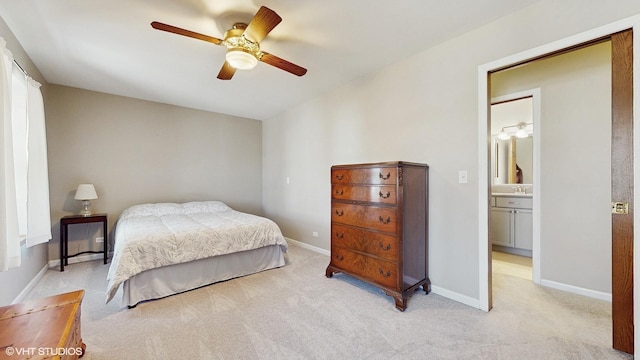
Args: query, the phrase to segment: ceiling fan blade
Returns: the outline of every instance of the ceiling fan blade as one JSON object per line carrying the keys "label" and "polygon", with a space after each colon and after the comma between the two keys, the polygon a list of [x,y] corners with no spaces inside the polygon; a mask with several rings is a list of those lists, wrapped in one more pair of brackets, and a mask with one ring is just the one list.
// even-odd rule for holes
{"label": "ceiling fan blade", "polygon": [[261,42],[271,30],[282,21],[282,18],[272,10],[264,6],[261,6],[257,13],[245,29],[244,36],[252,42]]}
{"label": "ceiling fan blade", "polygon": [[276,56],[268,53],[262,52],[262,55],[259,60],[263,62],[283,70],[298,76],[304,76],[308,70],[297,65]]}
{"label": "ceiling fan blade", "polygon": [[217,77],[218,79],[223,80],[229,80],[232,78],[236,71],[236,69],[232,67],[229,63],[225,61]]}
{"label": "ceiling fan blade", "polygon": [[213,43],[220,46],[223,40],[210,36],[184,29],[155,21],[151,22],[151,26],[155,29],[177,34]]}

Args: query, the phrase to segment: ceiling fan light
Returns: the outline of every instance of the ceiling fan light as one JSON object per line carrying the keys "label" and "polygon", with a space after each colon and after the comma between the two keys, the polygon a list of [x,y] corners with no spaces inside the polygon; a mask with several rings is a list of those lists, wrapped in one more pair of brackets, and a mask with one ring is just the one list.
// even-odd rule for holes
{"label": "ceiling fan light", "polygon": [[252,69],[256,66],[258,61],[256,57],[252,54],[240,48],[233,48],[228,50],[225,57],[227,62],[233,67],[240,70],[248,70]]}

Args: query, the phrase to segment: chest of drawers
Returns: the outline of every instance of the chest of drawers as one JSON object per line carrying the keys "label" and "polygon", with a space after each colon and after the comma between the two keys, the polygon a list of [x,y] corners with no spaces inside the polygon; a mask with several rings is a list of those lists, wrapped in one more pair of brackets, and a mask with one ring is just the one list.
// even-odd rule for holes
{"label": "chest of drawers", "polygon": [[336,165],[331,168],[331,259],[325,275],[330,278],[336,273],[342,272],[381,288],[388,295],[394,297],[396,308],[402,311],[406,309],[408,297],[421,286],[426,293],[430,292],[430,282],[428,276],[427,206],[428,202],[428,165],[402,162],[378,163],[350,165]]}

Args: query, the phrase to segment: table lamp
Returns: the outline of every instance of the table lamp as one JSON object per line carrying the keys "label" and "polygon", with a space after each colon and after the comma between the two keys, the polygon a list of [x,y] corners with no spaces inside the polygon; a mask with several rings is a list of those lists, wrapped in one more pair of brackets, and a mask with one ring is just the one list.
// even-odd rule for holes
{"label": "table lamp", "polygon": [[90,200],[98,198],[95,188],[93,184],[80,184],[77,189],[75,195],[74,200],[83,200],[83,208],[80,215],[86,216],[90,216],[91,212],[89,208],[90,206]]}

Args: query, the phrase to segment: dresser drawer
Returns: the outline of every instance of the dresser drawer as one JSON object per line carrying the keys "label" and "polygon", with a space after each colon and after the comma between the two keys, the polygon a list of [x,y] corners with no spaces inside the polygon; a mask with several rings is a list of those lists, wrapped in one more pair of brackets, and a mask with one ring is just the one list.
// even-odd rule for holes
{"label": "dresser drawer", "polygon": [[378,185],[397,184],[397,168],[393,167],[381,167],[379,168],[344,169],[332,169],[331,174],[331,184],[363,184]]}
{"label": "dresser drawer", "polygon": [[357,201],[390,204],[396,204],[396,186],[358,186],[350,185],[334,184],[332,187],[332,199]]}
{"label": "dresser drawer", "polygon": [[382,286],[394,289],[398,289],[398,275],[397,264],[358,253],[332,245],[331,251],[332,255],[331,261],[334,266],[352,274],[359,276]]}
{"label": "dresser drawer", "polygon": [[397,232],[397,217],[396,208],[359,205],[334,202],[332,206],[331,221],[333,222],[386,232],[396,234]]}
{"label": "dresser drawer", "polygon": [[333,223],[332,228],[331,242],[337,246],[363,252],[390,261],[397,262],[398,254],[398,240],[396,236],[351,227]]}

